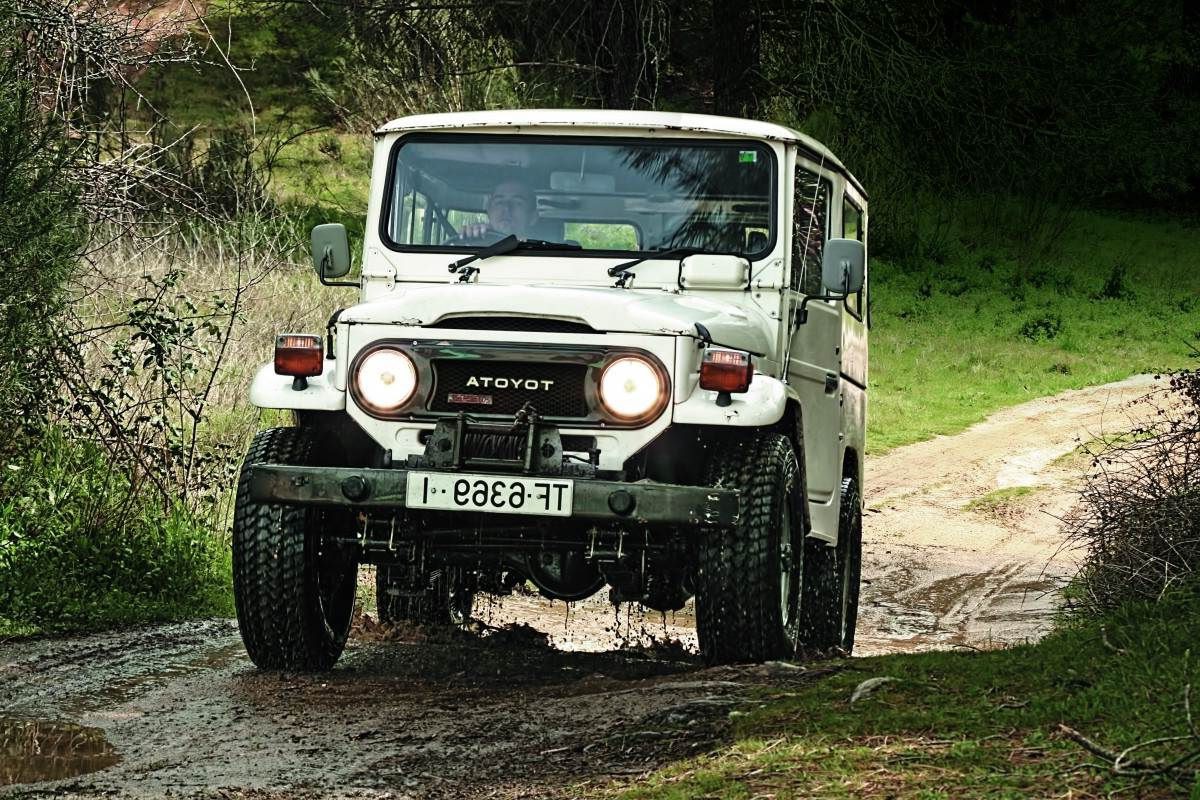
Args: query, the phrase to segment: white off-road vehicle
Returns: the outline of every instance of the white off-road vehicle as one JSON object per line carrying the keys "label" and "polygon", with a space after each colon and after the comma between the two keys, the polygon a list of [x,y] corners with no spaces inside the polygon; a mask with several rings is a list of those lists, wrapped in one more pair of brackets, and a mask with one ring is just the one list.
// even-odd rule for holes
{"label": "white off-road vehicle", "polygon": [[330,318],[325,335],[284,334],[252,384],[251,401],[261,408],[294,410],[295,426],[261,431],[250,447],[238,487],[233,535],[235,597],[242,636],[251,659],[263,668],[330,669],[344,648],[354,606],[359,563],[375,563],[380,617],[451,625],[467,618],[477,592],[503,594],[529,582],[548,598],[575,602],[607,588],[612,600],[674,611],[694,597],[700,650],[712,662],[756,661],[853,648],[861,562],[861,507],[867,374],[866,195],[859,183],[823,145],[796,131],[762,122],[674,113],[526,110],[407,117],[378,129],[361,269],[353,282],[346,231],[337,223],[313,229],[312,254],[322,283],[359,287],[359,301]]}

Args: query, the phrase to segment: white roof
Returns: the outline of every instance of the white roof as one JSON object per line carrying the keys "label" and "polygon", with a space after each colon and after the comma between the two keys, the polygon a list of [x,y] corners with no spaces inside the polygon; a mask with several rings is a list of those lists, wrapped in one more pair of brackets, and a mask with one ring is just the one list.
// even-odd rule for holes
{"label": "white roof", "polygon": [[733,135],[759,139],[798,143],[842,172],[847,170],[827,147],[811,137],[787,127],[759,121],[709,115],[667,112],[570,109],[518,109],[506,110],[415,115],[396,119],[380,127],[375,133],[382,134],[401,131],[474,128],[569,127],[604,129],[620,128],[650,130],[673,130]]}

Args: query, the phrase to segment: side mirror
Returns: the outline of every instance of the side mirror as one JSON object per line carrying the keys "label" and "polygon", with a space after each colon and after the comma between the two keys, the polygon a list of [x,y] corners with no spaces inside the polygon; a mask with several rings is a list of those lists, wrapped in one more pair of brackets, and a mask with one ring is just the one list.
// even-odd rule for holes
{"label": "side mirror", "polygon": [[743,257],[731,255],[709,254],[694,254],[683,259],[680,277],[680,286],[685,289],[730,289],[741,290],[746,287],[749,276],[749,262]]}
{"label": "side mirror", "polygon": [[822,282],[827,291],[836,294],[851,295],[860,291],[863,287],[865,279],[865,249],[862,241],[840,238],[833,238],[825,243],[822,262]]}
{"label": "side mirror", "polygon": [[328,223],[315,226],[311,234],[311,250],[314,267],[319,278],[323,281],[330,278],[339,278],[344,276],[350,271],[351,262],[346,228],[340,223]]}

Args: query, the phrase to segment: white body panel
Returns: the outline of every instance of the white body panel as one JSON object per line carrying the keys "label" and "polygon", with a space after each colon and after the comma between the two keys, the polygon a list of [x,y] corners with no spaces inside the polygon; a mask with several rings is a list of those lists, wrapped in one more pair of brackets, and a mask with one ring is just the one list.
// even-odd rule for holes
{"label": "white body panel", "polygon": [[[550,317],[582,322],[599,331],[618,333],[639,333],[697,336],[696,322],[705,326],[716,343],[764,355],[771,349],[775,325],[759,309],[742,307],[727,300],[715,300],[690,293],[611,289],[612,278],[606,278],[606,287],[567,287],[545,283],[530,285],[509,285],[445,283],[436,285],[400,285],[376,301],[355,307],[342,314],[342,321],[357,323],[433,326],[441,320],[458,316],[476,316],[482,312],[503,316]],[[558,266],[543,257],[541,277]],[[501,267],[500,256],[487,261],[488,271]]]}
{"label": "white body panel", "polygon": [[335,382],[336,368],[335,362],[326,359],[323,375],[308,378],[306,389],[298,391],[293,388],[293,377],[275,374],[273,363],[267,363],[258,370],[252,382],[250,392],[250,402],[260,408],[329,411],[340,411],[346,409],[346,398],[344,390],[338,388]]}

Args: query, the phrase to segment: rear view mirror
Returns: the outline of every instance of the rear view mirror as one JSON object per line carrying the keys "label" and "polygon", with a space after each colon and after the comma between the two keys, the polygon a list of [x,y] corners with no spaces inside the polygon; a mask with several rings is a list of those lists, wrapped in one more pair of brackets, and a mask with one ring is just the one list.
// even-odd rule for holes
{"label": "rear view mirror", "polygon": [[553,191],[562,192],[600,193],[609,194],[615,192],[615,177],[609,174],[593,173],[579,173],[564,171],[555,171],[550,173],[550,187]]}
{"label": "rear view mirror", "polygon": [[862,242],[850,239],[834,238],[825,243],[822,261],[822,282],[828,292],[843,295],[852,295],[862,290],[865,279],[865,249]]}
{"label": "rear view mirror", "polygon": [[745,289],[749,275],[749,262],[743,257],[732,255],[706,254],[694,254],[683,259],[680,277],[680,286],[685,289]]}
{"label": "rear view mirror", "polygon": [[319,277],[323,281],[330,278],[340,278],[350,272],[351,264],[347,234],[344,225],[336,222],[314,226],[311,235],[311,249],[314,266]]}

